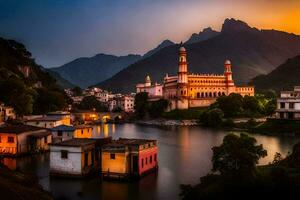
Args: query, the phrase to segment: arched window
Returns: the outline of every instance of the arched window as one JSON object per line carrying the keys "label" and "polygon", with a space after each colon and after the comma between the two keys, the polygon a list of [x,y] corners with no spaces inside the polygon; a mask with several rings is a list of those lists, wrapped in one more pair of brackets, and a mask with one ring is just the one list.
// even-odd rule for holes
{"label": "arched window", "polygon": [[204,92],[202,92],[201,95],[202,99],[204,96]]}
{"label": "arched window", "polygon": [[197,92],[197,98],[200,98],[200,94],[201,93]]}
{"label": "arched window", "polygon": [[218,92],[218,96],[221,96],[221,92]]}
{"label": "arched window", "polygon": [[206,91],[205,93],[205,97],[208,97],[208,93]]}
{"label": "arched window", "polygon": [[213,94],[213,97],[216,97],[217,95],[215,91]]}
{"label": "arched window", "polygon": [[212,97],[212,92],[210,92],[209,95],[209,97]]}

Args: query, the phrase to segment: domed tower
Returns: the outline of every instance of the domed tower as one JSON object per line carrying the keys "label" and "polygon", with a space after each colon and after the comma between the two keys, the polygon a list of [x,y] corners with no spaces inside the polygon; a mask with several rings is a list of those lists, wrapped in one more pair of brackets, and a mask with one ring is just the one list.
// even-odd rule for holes
{"label": "domed tower", "polygon": [[145,86],[151,86],[151,80],[149,75],[147,75],[145,79]]}
{"label": "domed tower", "polygon": [[178,96],[184,97],[188,96],[188,92],[187,88],[188,82],[188,78],[187,61],[187,54],[186,50],[182,45],[179,49],[179,55],[178,72]]}
{"label": "domed tower", "polygon": [[231,65],[231,61],[230,60],[226,60],[224,66],[225,70],[224,68],[224,75],[226,79],[226,85],[229,86],[234,86],[234,83],[232,77]]}

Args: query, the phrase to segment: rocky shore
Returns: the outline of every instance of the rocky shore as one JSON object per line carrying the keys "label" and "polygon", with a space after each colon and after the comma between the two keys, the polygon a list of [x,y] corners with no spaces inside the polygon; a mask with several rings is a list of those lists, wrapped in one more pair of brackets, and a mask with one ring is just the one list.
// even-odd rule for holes
{"label": "rocky shore", "polygon": [[192,126],[199,125],[198,120],[174,120],[160,119],[157,119],[153,120],[140,120],[135,122],[135,123],[143,125],[147,125],[164,126]]}

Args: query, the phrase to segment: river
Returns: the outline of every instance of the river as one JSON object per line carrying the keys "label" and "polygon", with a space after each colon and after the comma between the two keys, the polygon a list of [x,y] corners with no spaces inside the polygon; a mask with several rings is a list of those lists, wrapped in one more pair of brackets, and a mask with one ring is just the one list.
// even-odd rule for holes
{"label": "river", "polygon": [[[196,126],[187,126],[163,128],[159,127],[135,125],[135,124],[107,124],[100,126],[95,126],[93,132],[93,137],[104,137],[111,136],[116,139],[119,137],[134,138],[141,138],[154,139],[158,140],[159,153],[158,158],[159,164],[159,168],[158,172],[147,176],[138,181],[128,183],[126,182],[113,182],[101,181],[99,177],[84,179],[78,179],[56,178],[49,177],[49,154],[39,155],[14,159],[4,159],[5,164],[12,168],[18,168],[26,172],[35,174],[38,176],[40,183],[46,190],[51,191],[55,199],[74,199],[95,200],[93,199],[117,200],[128,199],[132,200],[139,199],[164,199],[168,200],[179,199],[180,188],[180,184],[195,184],[199,182],[199,178],[210,172],[211,167],[212,147],[220,144],[224,136],[227,132],[220,130],[207,129]],[[259,144],[263,144],[264,148],[268,150],[268,156],[260,160],[259,164],[266,164],[272,161],[276,152],[286,155],[292,150],[292,146],[300,140],[300,138],[290,137],[265,136],[261,135],[254,135]]]}

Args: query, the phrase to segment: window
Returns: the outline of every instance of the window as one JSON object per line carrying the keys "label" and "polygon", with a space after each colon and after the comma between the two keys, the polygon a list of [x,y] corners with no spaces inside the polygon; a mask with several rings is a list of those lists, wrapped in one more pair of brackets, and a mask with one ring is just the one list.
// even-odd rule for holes
{"label": "window", "polygon": [[145,165],[146,164],[147,166],[148,162],[148,158],[146,157]]}
{"label": "window", "polygon": [[8,143],[14,143],[14,137],[8,137]]}
{"label": "window", "polygon": [[285,108],[285,103],[281,102],[280,104],[280,108]]}
{"label": "window", "polygon": [[152,154],[150,157],[150,164],[152,164]]}
{"label": "window", "polygon": [[68,159],[68,151],[66,150],[61,150],[61,158],[64,159]]}
{"label": "window", "polygon": [[293,109],[294,107],[294,103],[289,103],[289,109]]}
{"label": "window", "polygon": [[154,157],[154,162],[158,161],[157,160],[157,154],[155,154]]}
{"label": "window", "polygon": [[142,160],[142,169],[144,166],[144,159],[142,158],[141,162]]}
{"label": "window", "polygon": [[1,135],[0,137],[0,144],[1,142]]}
{"label": "window", "polygon": [[62,131],[58,131],[57,133],[58,134],[56,135],[61,137],[62,135]]}
{"label": "window", "polygon": [[110,159],[114,159],[113,160],[115,159],[115,154],[110,154]]}

